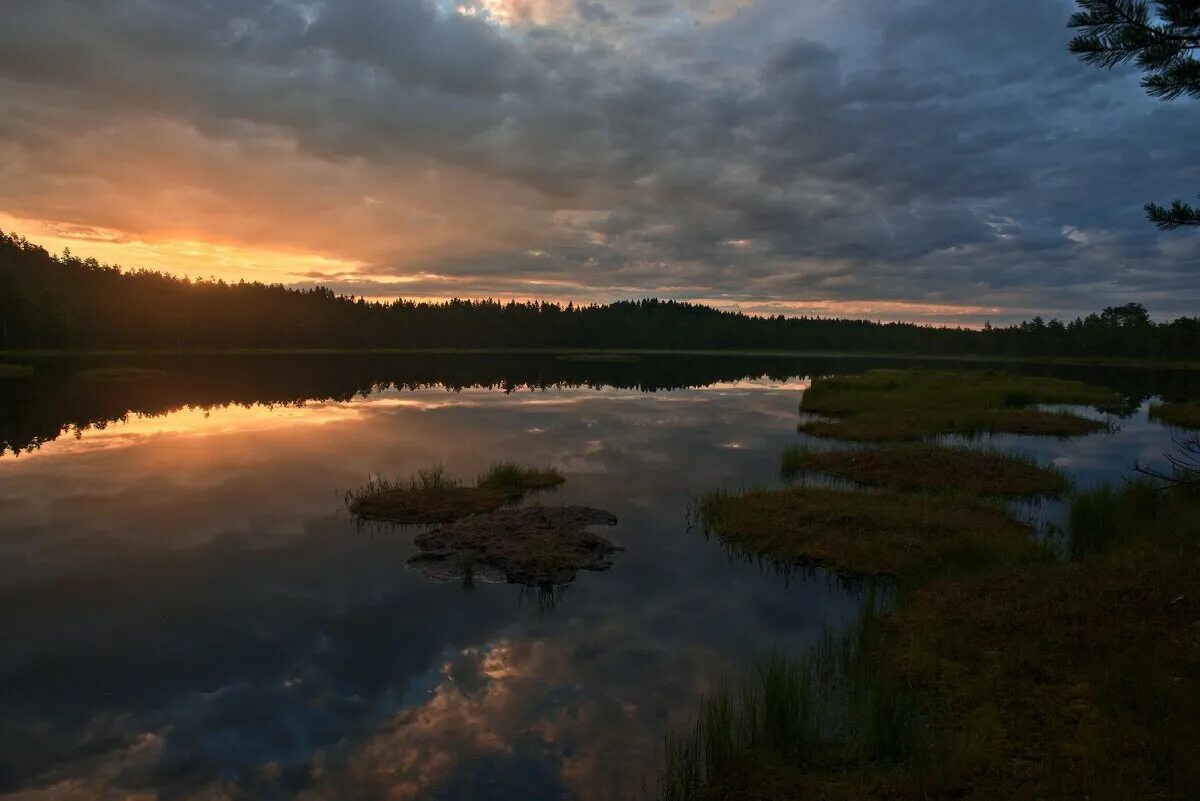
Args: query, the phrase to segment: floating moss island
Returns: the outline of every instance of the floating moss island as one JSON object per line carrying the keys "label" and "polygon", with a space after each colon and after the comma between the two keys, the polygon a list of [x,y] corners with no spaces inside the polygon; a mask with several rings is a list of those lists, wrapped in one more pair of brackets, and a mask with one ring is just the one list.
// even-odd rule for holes
{"label": "floating moss island", "polygon": [[476,575],[534,586],[566,584],[574,580],[579,570],[602,571],[613,566],[609,555],[622,549],[608,540],[587,530],[590,526],[612,526],[617,522],[614,516],[602,510],[577,506],[524,506],[462,517],[418,535],[413,541],[422,551],[409,562],[430,577],[444,579],[465,578]]}
{"label": "floating moss island", "polygon": [[1107,412],[1120,409],[1123,399],[1116,393],[1079,382],[1051,378],[1020,376],[986,371],[962,372],[879,369],[862,374],[818,379],[803,395],[800,411],[817,417],[800,423],[799,431],[815,436],[855,441],[884,441],[913,440],[948,434],[1004,433],[1066,437],[1108,430],[1108,423],[1065,412],[1049,411],[1033,408],[1037,404],[1090,406]]}
{"label": "floating moss island", "polygon": [[359,518],[403,524],[424,524],[446,522],[468,515],[488,512],[518,501],[530,493],[555,488],[565,481],[561,472],[553,468],[538,468],[510,463],[502,463],[494,466],[478,478],[474,486],[467,486],[449,477],[441,467],[419,470],[411,477],[394,481],[383,478],[372,479],[366,486],[346,493],[346,505],[350,512]]}
{"label": "floating moss island", "polygon": [[530,494],[556,487],[565,481],[560,471],[502,462],[480,476],[472,487],[447,477],[442,467],[419,471],[410,478],[394,481],[375,479],[362,488],[347,493],[346,506],[357,518],[402,524],[440,524],[413,539],[421,551],[409,563],[431,578],[441,580],[476,577],[537,586],[564,584],[573,580],[579,570],[601,571],[611,567],[610,555],[622,548],[586,529],[592,526],[617,524],[614,516],[602,510],[576,506],[515,506]]}

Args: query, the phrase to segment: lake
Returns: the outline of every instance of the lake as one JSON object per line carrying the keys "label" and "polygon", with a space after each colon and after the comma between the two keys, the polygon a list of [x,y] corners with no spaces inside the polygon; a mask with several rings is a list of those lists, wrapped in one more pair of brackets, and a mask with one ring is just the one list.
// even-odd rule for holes
{"label": "lake", "polygon": [[[819,570],[789,571],[732,554],[691,525],[689,500],[710,488],[778,484],[780,451],[807,438],[796,432],[800,396],[813,378],[895,363],[869,359],[726,356],[556,357],[551,354],[338,355],[141,357],[135,374],[107,377],[87,371],[134,364],[130,359],[38,359],[33,377],[0,379],[0,792],[10,798],[629,799],[652,793],[664,731],[687,722],[705,688],[743,674],[774,647],[791,653],[854,621],[872,587]],[[399,476],[436,463],[469,480],[501,458],[558,467],[568,481],[540,502],[598,506],[619,520],[605,535],[624,547],[606,572],[585,572],[564,588],[433,580],[406,566],[416,529],[355,522],[343,507],[343,494],[375,475]],[[1080,379],[1119,390],[1129,401],[1113,432],[1068,439],[985,436],[984,443],[1053,461],[1084,487],[1130,475],[1135,461],[1157,464],[1178,433],[1146,419],[1149,399],[1196,396],[1200,374],[1162,370],[1008,366],[1013,369]],[[1057,520],[1062,506],[1050,503],[1026,511],[1041,524]]]}

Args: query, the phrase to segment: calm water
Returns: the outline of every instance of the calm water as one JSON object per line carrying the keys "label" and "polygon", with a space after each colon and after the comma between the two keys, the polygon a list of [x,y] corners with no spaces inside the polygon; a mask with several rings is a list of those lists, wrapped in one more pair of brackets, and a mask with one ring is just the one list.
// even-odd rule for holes
{"label": "calm water", "polygon": [[[664,727],[687,719],[699,694],[720,677],[740,673],[771,647],[796,649],[855,618],[863,592],[822,573],[791,576],[730,556],[687,524],[688,498],[711,487],[776,482],[780,450],[796,441],[797,402],[810,377],[871,367],[866,360],[648,358],[633,364],[566,362],[549,357],[228,358],[148,361],[165,376],[135,383],[80,381],[80,363],[47,362],[34,378],[0,382],[0,767],[0,797],[22,798],[362,798],[633,798],[651,783]],[[406,567],[413,531],[357,526],[340,507],[342,492],[374,474],[399,474],[436,463],[467,479],[501,457],[559,466],[569,480],[545,502],[600,506],[620,519],[606,534],[626,548],[609,572],[587,574],[552,595],[501,584],[434,583]],[[1194,376],[1104,371],[1080,375],[1127,392],[1131,406],[1117,433],[1066,441],[998,437],[992,442],[1055,461],[1086,484],[1126,475],[1135,459],[1156,460],[1173,435],[1144,417],[1147,398],[1192,393]]]}

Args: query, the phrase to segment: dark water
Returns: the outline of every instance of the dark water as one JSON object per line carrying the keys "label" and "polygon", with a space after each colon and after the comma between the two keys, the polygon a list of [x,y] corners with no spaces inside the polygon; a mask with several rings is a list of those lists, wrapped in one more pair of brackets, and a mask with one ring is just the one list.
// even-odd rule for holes
{"label": "dark water", "polygon": [[[688,498],[712,487],[776,482],[780,450],[796,441],[797,403],[809,377],[868,368],[870,360],[646,357],[635,363],[562,361],[550,356],[411,357],[262,357],[145,360],[166,375],[133,382],[91,382],[76,375],[91,362],[41,362],[35,378],[0,381],[0,798],[631,799],[651,785],[664,727],[687,719],[699,694],[722,676],[737,675],[773,646],[794,650],[855,619],[864,592],[823,573],[790,576],[731,556],[688,525]],[[467,479],[501,457],[558,466],[569,480],[548,502],[598,506],[621,521],[606,534],[626,547],[608,573],[584,573],[570,587],[544,594],[512,585],[435,583],[406,568],[413,532],[355,525],[340,507],[342,492],[374,474],[401,474],[436,463]],[[1146,399],[1194,394],[1196,377],[1186,373],[1066,371],[1125,392],[1131,401],[1117,433],[1067,441],[998,437],[991,443],[1053,459],[1085,485],[1126,475],[1135,459],[1156,460],[1173,433],[1145,420]]]}

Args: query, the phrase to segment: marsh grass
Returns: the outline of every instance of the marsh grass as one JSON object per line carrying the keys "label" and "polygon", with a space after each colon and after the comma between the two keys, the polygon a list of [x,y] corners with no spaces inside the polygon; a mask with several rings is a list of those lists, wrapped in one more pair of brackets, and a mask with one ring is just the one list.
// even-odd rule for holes
{"label": "marsh grass", "polygon": [[1200,703],[1200,638],[1195,630],[1200,613],[1200,499],[1186,492],[1164,491],[1136,481],[1119,488],[1104,487],[1072,497],[1068,526],[1072,555],[1068,561],[930,583],[907,596],[887,621],[886,649],[899,681],[911,688],[931,727],[950,734],[938,746],[940,768],[933,787],[938,796],[970,795],[969,788],[988,787],[992,797],[1188,798],[1200,784]]}
{"label": "marsh grass", "polygon": [[476,487],[496,489],[512,496],[519,496],[532,491],[554,488],[562,484],[566,479],[557,468],[549,467],[539,468],[512,462],[501,462],[492,466],[477,479]]}
{"label": "marsh grass", "polygon": [[799,430],[810,435],[864,442],[922,439],[944,434],[965,434],[992,432],[1066,437],[1106,430],[1109,424],[1061,411],[1049,411],[1032,408],[1035,404],[1058,404],[1092,406],[1103,411],[1117,411],[1123,407],[1123,399],[1113,392],[1078,382],[1059,379],[1013,375],[991,371],[960,372],[882,369],[855,375],[817,379],[804,394],[800,411],[821,417],[800,422]]}
{"label": "marsh grass", "polygon": [[8,364],[0,363],[0,379],[7,378],[22,378],[34,376],[35,372],[32,366],[16,364]]}
{"label": "marsh grass", "polygon": [[374,520],[405,524],[420,524],[446,522],[472,514],[487,512],[519,500],[530,493],[555,487],[565,480],[561,472],[552,467],[538,468],[504,461],[495,465],[479,477],[475,485],[469,487],[450,477],[441,465],[420,469],[410,476],[396,479],[373,477],[363,486],[346,492],[344,498],[345,507],[359,519]]}
{"label": "marsh grass", "polygon": [[889,491],[869,492],[813,487],[796,487],[776,490],[754,489],[738,492],[722,489],[706,492],[695,501],[694,516],[705,532],[733,548],[786,563],[819,564],[854,574],[895,576],[909,582],[934,576],[997,565],[1049,560],[1052,556],[1049,549],[1033,541],[1031,527],[1014,520],[1001,504],[961,493],[901,493]]}
{"label": "marsh grass", "polygon": [[[1200,496],[1193,490],[1132,481],[1120,487],[1103,487],[1071,495],[1066,530],[1071,546],[1067,560],[995,561],[986,569],[945,571],[902,584],[891,609],[882,616],[869,615],[853,636],[857,653],[835,664],[833,691],[817,665],[830,663],[831,644],[767,682],[761,670],[752,689],[721,690],[705,700],[694,731],[668,740],[663,799],[790,798],[992,798],[1191,799],[1200,781],[1200,661]],[[818,712],[788,713],[801,724],[773,728],[759,719],[768,692],[777,708],[813,710],[813,698],[835,697],[848,725],[840,731]],[[728,501],[728,495],[711,499],[719,511]]]}
{"label": "marsh grass", "polygon": [[917,711],[901,688],[891,679],[872,655],[877,628],[875,604],[869,599],[859,626],[853,633],[837,636],[827,632],[813,648],[796,659],[772,650],[750,677],[735,685],[723,684],[702,697],[696,718],[690,726],[667,732],[659,781],[659,797],[665,801],[703,801],[736,797],[750,787],[756,792],[745,797],[793,797],[799,786],[823,773],[892,770],[921,750],[923,737]]}
{"label": "marsh grass", "polygon": [[1191,402],[1151,404],[1148,413],[1149,418],[1174,427],[1200,431],[1200,402],[1190,401]]}
{"label": "marsh grass", "polygon": [[905,443],[874,448],[816,449],[803,445],[792,446],[784,451],[781,462],[781,475],[786,482],[812,475],[824,475],[866,486],[905,491],[949,491],[1008,497],[1059,497],[1071,487],[1064,474],[1054,466],[1040,466],[1033,458],[1019,454],[1004,454],[976,446],[946,446],[929,443]]}

